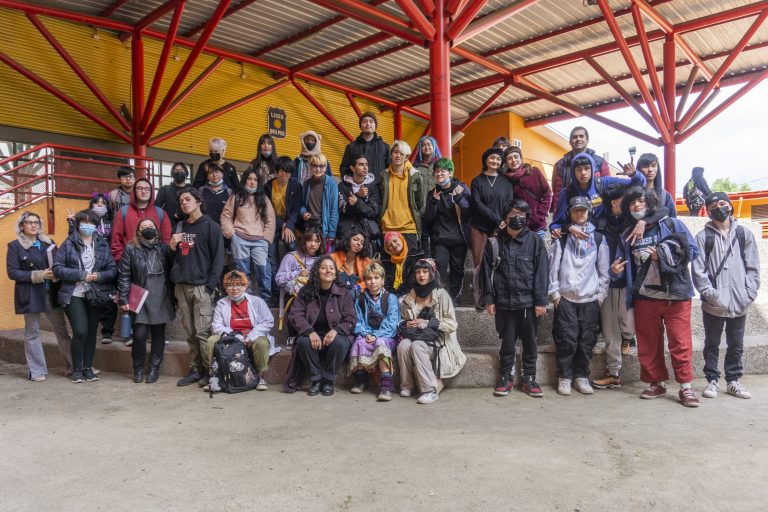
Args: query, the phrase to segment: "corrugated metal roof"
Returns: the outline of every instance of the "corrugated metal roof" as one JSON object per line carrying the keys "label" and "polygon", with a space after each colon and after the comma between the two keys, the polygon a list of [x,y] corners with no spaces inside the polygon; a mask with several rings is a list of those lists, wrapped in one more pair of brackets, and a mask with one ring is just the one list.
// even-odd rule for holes
{"label": "corrugated metal roof", "polygon": [[[354,19],[346,19],[320,31],[311,28],[339,15],[308,0],[258,0],[224,18],[214,32],[210,44],[247,54],[306,31],[307,37],[265,53],[261,58],[289,67],[326,54],[377,33],[376,29]],[[461,44],[462,48],[487,57],[491,61],[512,70],[534,65],[615,41],[597,6],[583,6],[582,1],[542,0],[497,23],[492,28]],[[416,74],[413,79],[392,85],[375,92],[400,102],[424,94],[429,91],[429,54],[427,49],[413,45],[392,53],[386,50],[404,44],[400,38],[393,37],[315,66],[307,71],[325,73],[368,56],[385,55],[330,74],[329,79],[360,89],[366,89]],[[599,74],[584,60],[529,74],[528,79],[568,101],[585,107],[623,101],[613,88],[604,84]],[[715,71],[753,22],[754,16],[683,34],[684,41]],[[656,0],[649,3],[673,25],[753,4],[748,0]],[[531,95],[512,86],[493,105],[525,101],[507,108],[527,119],[539,118],[563,110],[548,101],[531,99]],[[637,84],[628,76],[626,63],[618,51],[596,56],[596,61],[632,95],[640,93]],[[187,0],[179,34],[199,26],[208,20],[218,5],[218,0]],[[38,0],[36,4],[100,16],[115,0]],[[163,4],[165,0],[129,0],[112,14],[111,19],[134,23]],[[732,65],[730,75],[763,69],[768,65],[768,49],[745,51]],[[451,84],[455,87],[496,73],[473,61],[452,67]],[[452,97],[457,111],[472,112],[481,106],[500,84]],[[680,88],[687,79],[691,68],[682,52],[678,51],[677,82]],[[616,18],[625,38],[637,35],[632,16],[627,15]],[[489,0],[477,18],[511,6],[510,0]],[[391,0],[376,6],[378,10],[407,20],[396,1]],[[654,40],[651,47],[655,66],[662,66],[662,43]],[[581,23],[587,24],[577,30],[549,38],[541,38],[545,34]],[[154,30],[167,31],[171,16],[170,12],[151,26]],[[768,25],[763,25],[752,39],[752,43],[768,41]],[[631,7],[630,0],[610,0],[614,12]],[[631,50],[639,67],[645,71],[645,62],[639,46]],[[659,29],[652,21],[643,16],[646,32]],[[243,0],[234,0],[229,8],[237,7]],[[510,45],[517,46],[509,51],[498,51]],[[647,73],[644,79],[650,89],[651,83]]]}

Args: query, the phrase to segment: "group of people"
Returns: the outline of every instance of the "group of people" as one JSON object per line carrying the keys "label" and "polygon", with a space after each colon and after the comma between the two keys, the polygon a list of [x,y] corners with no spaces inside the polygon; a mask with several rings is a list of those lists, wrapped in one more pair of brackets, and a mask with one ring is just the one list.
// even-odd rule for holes
{"label": "group of people", "polygon": [[[551,186],[539,168],[523,162],[522,150],[501,137],[482,156],[482,171],[467,185],[455,177],[452,160],[442,157],[435,139],[422,137],[412,158],[410,145],[399,139],[388,146],[376,132],[377,117],[368,111],[360,116],[360,135],[346,147],[336,181],[316,131],[301,133],[301,154],[295,159],[278,155],[272,136],[260,136],[256,157],[242,174],[226,159],[226,142],[219,137],[209,140],[209,154],[189,184],[190,171],[184,163],[173,164],[172,183],[155,192],[150,181],[127,166],[118,168],[119,187],[106,194],[94,193],[87,209],[72,215],[69,236],[58,249],[46,235],[39,215],[24,211],[17,224],[18,239],[8,246],[8,274],[16,283],[16,312],[25,316],[27,358],[31,380],[44,380],[47,373],[39,336],[39,315],[47,313],[75,383],[99,379],[93,365],[98,325],[103,323],[102,342],[110,342],[118,309],[131,320],[134,382],[157,382],[165,345],[165,327],[180,311],[192,361],[179,386],[197,383],[211,392],[218,388],[211,379],[214,349],[224,337],[236,336],[250,351],[259,390],[268,389],[264,374],[275,351],[273,307],[279,307],[278,329],[286,328],[294,349],[284,390],[295,393],[308,380],[308,395],[333,395],[336,376],[345,360],[354,382],[352,393],[362,393],[371,382],[378,382],[377,400],[389,401],[395,391],[395,357],[403,397],[419,392],[418,403],[436,402],[445,379],[457,375],[466,361],[458,342],[455,309],[463,289],[465,260],[471,252],[476,280],[476,304],[493,316],[501,342],[499,383],[494,393],[503,397],[514,387],[516,339],[522,338],[522,390],[534,397],[544,394],[536,381],[538,319],[552,301],[560,394],[569,395],[572,385],[583,394],[619,385],[622,357],[636,333],[643,380],[652,385],[640,396],[651,399],[666,392],[663,337],[666,330],[682,404],[699,405],[691,384],[690,300],[695,283],[705,302],[707,397],[718,391],[717,349],[723,327],[727,335],[726,377],[729,393],[748,397],[740,381],[744,314],[759,285],[757,250],[751,233],[737,224],[727,195],[715,193],[705,199],[712,220],[696,241],[675,216],[673,197],[662,188],[658,158],[648,153],[622,168],[621,176],[611,176],[606,163],[589,148],[586,128],[575,128],[570,136],[572,150],[556,163]],[[600,325],[606,340],[607,374],[590,382],[590,360]],[[553,241],[547,255],[545,239],[548,230]],[[72,330],[71,342],[63,318],[67,316]],[[147,375],[146,346],[151,337]],[[687,266],[693,262],[693,281]]]}

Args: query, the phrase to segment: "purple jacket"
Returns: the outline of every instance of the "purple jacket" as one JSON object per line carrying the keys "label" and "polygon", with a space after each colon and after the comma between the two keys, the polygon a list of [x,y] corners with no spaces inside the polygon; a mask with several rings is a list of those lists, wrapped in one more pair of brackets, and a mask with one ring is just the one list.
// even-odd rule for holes
{"label": "purple jacket", "polygon": [[[347,291],[334,283],[325,308],[326,318],[329,326],[343,336],[353,336],[356,323],[356,316],[353,298]],[[300,293],[293,303],[289,315],[289,322],[300,335],[307,335],[314,331],[314,325],[319,315],[320,309],[320,298],[316,297],[307,302]]]}

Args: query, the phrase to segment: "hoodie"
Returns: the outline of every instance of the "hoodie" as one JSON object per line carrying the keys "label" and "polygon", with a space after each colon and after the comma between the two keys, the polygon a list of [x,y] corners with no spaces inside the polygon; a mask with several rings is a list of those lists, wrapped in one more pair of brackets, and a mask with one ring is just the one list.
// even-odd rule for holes
{"label": "hoodie", "polygon": [[353,142],[347,144],[339,169],[339,176],[351,175],[350,166],[354,163],[353,158],[355,154],[364,154],[368,160],[369,172],[375,176],[388,168],[390,164],[390,148],[377,133],[373,133],[373,138],[367,142],[361,133]]}
{"label": "hoodie", "polygon": [[[675,201],[671,194],[663,188],[662,168],[660,163],[657,163],[658,169],[653,181],[652,187],[647,187],[653,189],[656,193],[662,206],[666,207],[668,210],[668,215],[674,219],[677,215],[675,205]],[[646,179],[646,187],[648,185]]]}
{"label": "hoodie", "polygon": [[585,232],[591,236],[588,240],[579,240],[571,236],[567,237],[566,244],[563,252],[561,243],[553,243],[550,248],[549,259],[550,279],[549,294],[553,301],[562,297],[570,302],[579,303],[588,303],[596,300],[602,303],[607,295],[610,277],[609,249],[604,236],[599,247],[596,247],[594,234],[595,228],[589,221],[585,227]]}
{"label": "hoodie", "polygon": [[[567,220],[567,206],[570,199],[576,196],[586,197],[591,203],[593,208],[590,216],[590,220],[601,217],[604,211],[608,211],[603,205],[601,194],[604,188],[612,184],[628,185],[632,186],[637,185],[645,188],[646,182],[645,176],[637,171],[631,178],[607,176],[602,178],[602,187],[598,190],[595,184],[595,177],[596,162],[590,153],[579,153],[571,160],[570,175],[571,179],[569,187],[561,189],[557,202],[557,210],[549,230],[560,229]],[[574,162],[581,157],[586,158],[591,164],[593,171],[592,175],[586,187],[582,188],[576,179]]]}
{"label": "hoodie", "polygon": [[[127,243],[134,238],[138,224],[143,220],[147,218],[154,220],[158,227],[162,242],[169,243],[171,234],[171,224],[168,216],[159,208],[154,205],[154,189],[150,181],[144,178],[139,178],[136,182],[130,198],[130,203],[123,219],[122,210],[116,210],[114,215],[111,248],[115,260],[119,261]],[[149,203],[143,208],[139,208],[136,204],[136,193],[135,186],[140,183],[148,183],[151,189]],[[162,223],[159,219],[162,214]]]}
{"label": "hoodie", "polygon": [[[572,162],[578,155],[572,149],[556,162],[553,170],[551,188],[553,195],[553,199],[550,211],[555,214],[559,204],[559,195],[561,190],[569,185],[571,180],[569,172]],[[601,157],[596,154],[590,147],[584,151],[591,156],[594,161],[593,171],[604,177],[610,177],[610,171],[608,163]]]}

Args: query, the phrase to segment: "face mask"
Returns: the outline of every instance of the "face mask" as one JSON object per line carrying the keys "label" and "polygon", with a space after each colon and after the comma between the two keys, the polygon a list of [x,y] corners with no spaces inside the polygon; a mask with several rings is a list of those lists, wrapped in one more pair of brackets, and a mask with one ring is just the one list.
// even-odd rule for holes
{"label": "face mask", "polygon": [[307,150],[311,151],[315,148],[316,144],[315,142],[311,142],[309,143],[305,142],[305,146],[307,149]]}
{"label": "face mask", "polygon": [[272,154],[272,150],[267,150],[269,151],[262,151],[261,154],[263,157],[267,158],[271,156]]}
{"label": "face mask", "polygon": [[91,236],[95,233],[96,229],[96,226],[92,224],[87,224],[83,223],[82,225],[81,223],[78,229],[80,233],[84,236]]}
{"label": "face mask", "polygon": [[186,180],[187,176],[187,174],[185,170],[184,172],[180,172],[174,173],[173,178],[174,182],[178,183],[182,183]]}
{"label": "face mask", "polygon": [[220,160],[222,156],[221,153],[217,152],[210,152],[209,155],[212,161],[218,161]]}
{"label": "face mask", "polygon": [[730,205],[718,206],[715,210],[710,212],[710,217],[714,220],[718,222],[723,222],[729,218],[731,211]]}
{"label": "face mask", "polygon": [[451,182],[451,178],[449,177],[444,180],[444,181],[439,183],[440,186],[443,187],[447,187]]}
{"label": "face mask", "polygon": [[639,220],[643,219],[646,215],[646,209],[642,209],[642,210],[631,212],[631,215],[634,219]]}
{"label": "face mask", "polygon": [[258,188],[259,187],[252,187],[244,186],[245,190],[248,194],[252,194],[257,192]]}
{"label": "face mask", "polygon": [[145,228],[140,231],[141,236],[146,240],[154,240],[157,236],[157,230],[154,228],[149,227],[151,228]]}
{"label": "face mask", "polygon": [[106,215],[107,211],[107,207],[105,206],[95,206],[91,209],[100,217],[104,217]]}
{"label": "face mask", "polygon": [[519,230],[523,228],[526,224],[526,215],[513,215],[509,220],[507,224],[511,229],[515,230]]}
{"label": "face mask", "polygon": [[223,179],[218,180],[220,181],[214,182],[209,180],[208,182],[210,186],[216,187],[222,185],[223,183]]}
{"label": "face mask", "polygon": [[240,295],[232,297],[230,297],[234,302],[238,303],[242,302],[245,298],[245,292]]}

